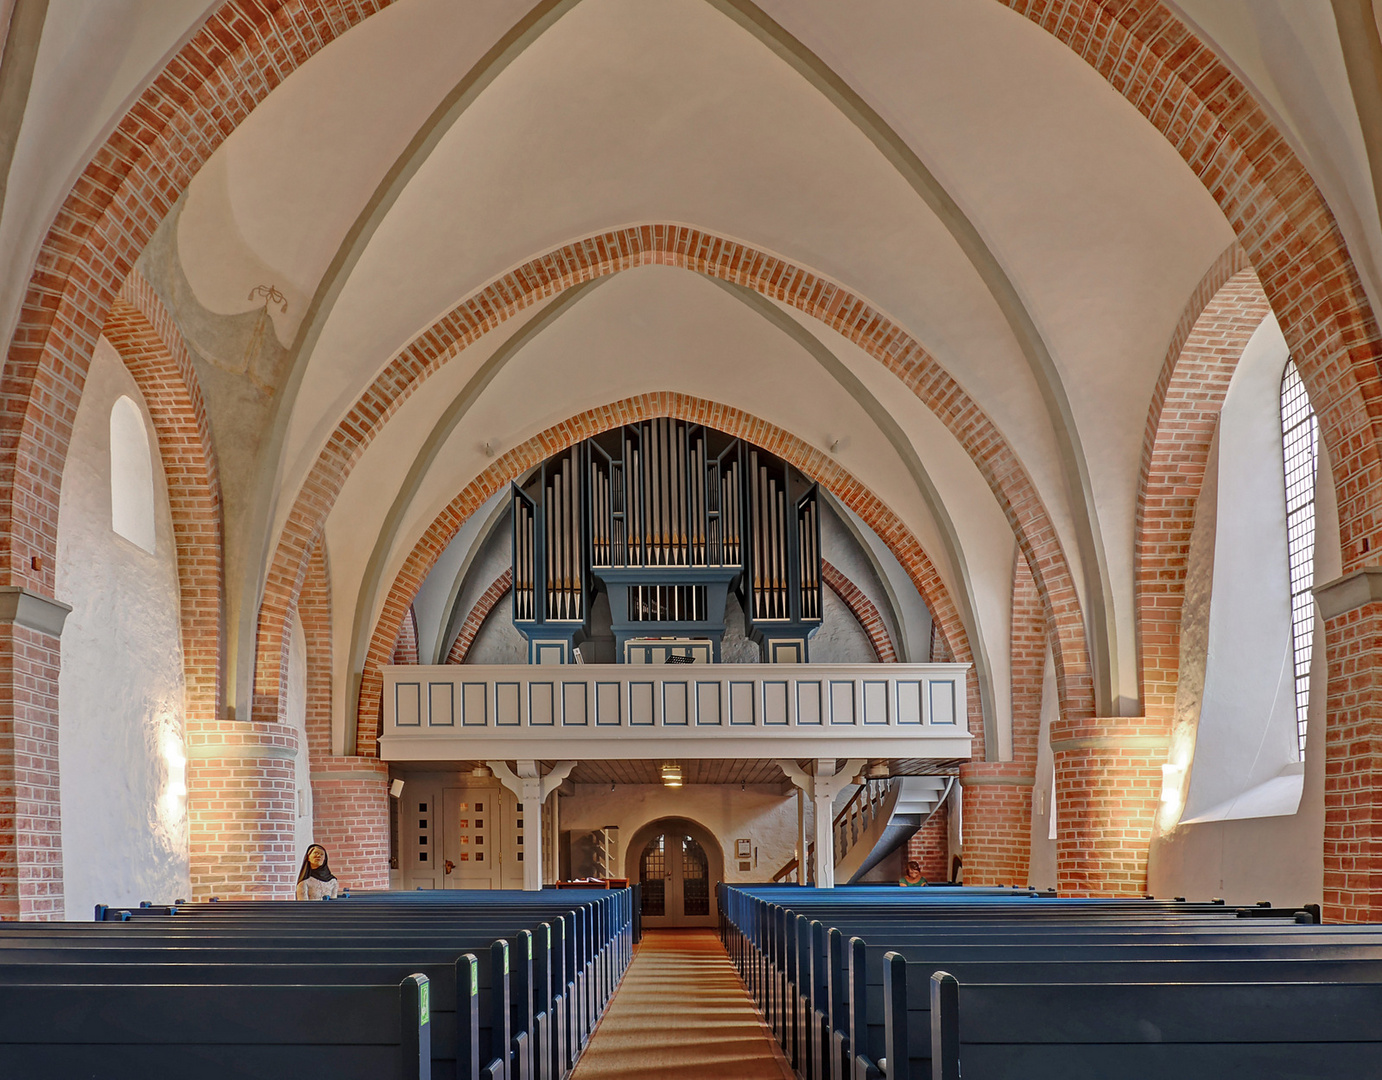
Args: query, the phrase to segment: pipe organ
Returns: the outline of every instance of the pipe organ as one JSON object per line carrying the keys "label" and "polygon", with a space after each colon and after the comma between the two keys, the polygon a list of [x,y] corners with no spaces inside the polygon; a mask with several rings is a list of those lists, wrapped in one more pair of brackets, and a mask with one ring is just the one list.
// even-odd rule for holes
{"label": "pipe organ", "polygon": [[[634,643],[670,639],[711,643],[709,654],[718,661],[727,597],[732,589],[745,611],[746,629],[771,661],[806,661],[809,640],[821,621],[820,528],[817,487],[786,463],[763,450],[704,426],[661,417],[602,433],[546,461],[512,491],[513,608],[515,625],[529,641],[530,662],[567,662],[591,632],[591,615],[598,592],[607,593],[617,660],[637,662],[647,651],[629,647]],[[705,655],[703,645],[682,650],[687,656]]]}

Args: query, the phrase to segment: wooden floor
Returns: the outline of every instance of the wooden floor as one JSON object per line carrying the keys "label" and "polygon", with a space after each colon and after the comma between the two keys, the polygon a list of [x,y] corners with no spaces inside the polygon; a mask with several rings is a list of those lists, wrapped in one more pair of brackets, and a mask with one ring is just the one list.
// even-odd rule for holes
{"label": "wooden floor", "polygon": [[637,1078],[685,1078],[689,1080],[791,1080],[791,1072],[712,930],[647,930],[622,983],[573,1074],[572,1080],[633,1080]]}

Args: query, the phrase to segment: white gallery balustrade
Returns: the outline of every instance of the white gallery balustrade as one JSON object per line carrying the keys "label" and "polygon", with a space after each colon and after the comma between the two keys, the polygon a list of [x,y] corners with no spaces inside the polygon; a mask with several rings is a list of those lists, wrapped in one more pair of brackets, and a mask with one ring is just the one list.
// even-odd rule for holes
{"label": "white gallery balustrade", "polygon": [[386,666],[381,757],[388,761],[448,761],[505,758],[631,759],[661,756],[732,757],[863,757],[969,759],[966,681],[969,664],[478,665]]}

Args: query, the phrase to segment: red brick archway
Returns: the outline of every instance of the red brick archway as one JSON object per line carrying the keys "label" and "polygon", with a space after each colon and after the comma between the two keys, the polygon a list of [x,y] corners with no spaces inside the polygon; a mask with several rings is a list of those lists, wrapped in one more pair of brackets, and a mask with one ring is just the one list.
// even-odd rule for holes
{"label": "red brick archway", "polygon": [[186,715],[189,722],[214,722],[221,714],[224,619],[222,507],[216,458],[199,383],[181,334],[156,294],[140,274],[132,274],[112,306],[102,332],[130,371],[143,396],[154,427],[167,486],[174,535],[181,602],[181,628],[186,690]]}
{"label": "red brick archway", "polygon": [[[60,484],[73,424],[93,350],[139,253],[212,152],[274,87],[314,53],[390,0],[230,0],[212,15],[155,77],[94,154],[55,216],[39,249],[0,377],[0,583],[51,597],[54,592]],[[61,907],[60,843],[53,836],[56,818],[47,808],[57,798],[56,737],[59,642],[56,636],[17,625],[0,626],[0,692],[10,704],[0,718],[0,743],[15,744],[0,759],[0,780],[13,775],[19,756],[45,762],[42,779],[0,785],[0,819],[9,819],[9,854],[0,858],[0,913],[39,918]],[[223,820],[255,818],[254,830],[277,832],[292,825],[280,808],[229,800],[216,813]],[[282,756],[294,740],[271,725],[240,724],[236,734],[280,756],[261,760],[268,772],[282,773]],[[198,709],[220,699],[220,678],[209,691],[200,667],[188,688]],[[292,876],[275,867],[238,876],[236,886],[255,888]],[[189,789],[201,766],[189,762]],[[243,756],[225,767],[240,768]]]}
{"label": "red brick archway", "polygon": [[1188,27],[1156,0],[1006,0],[1009,6],[1052,34],[1088,63],[1166,137],[1216,201],[1234,231],[1277,316],[1318,415],[1335,469],[1345,572],[1368,562],[1360,541],[1375,547],[1382,532],[1382,514],[1377,513],[1382,474],[1378,427],[1382,412],[1382,345],[1376,321],[1333,216],[1306,169],[1246,87]]}
{"label": "red brick archway", "polygon": [[327,848],[337,877],[348,887],[358,889],[387,889],[389,885],[389,823],[388,768],[382,762],[353,755],[335,756],[331,752],[333,637],[332,633],[330,568],[322,544],[311,554],[307,576],[295,612],[304,635],[306,647],[306,734],[310,759],[310,781],[313,797],[313,841]]}
{"label": "red brick archway", "polygon": [[216,11],[156,77],[93,156],[55,217],[38,255],[0,382],[0,582],[52,595],[59,487],[71,428],[94,346],[117,294],[150,237],[207,158],[269,92],[308,58],[357,22],[387,5],[389,0],[231,0]]}
{"label": "red brick archway", "polygon": [[279,537],[267,576],[258,624],[254,699],[256,715],[281,715],[286,664],[286,615],[301,584],[305,554],[313,548],[354,464],[403,402],[449,360],[522,309],[582,282],[641,266],[670,265],[730,281],[791,305],[834,328],[895,373],[933,411],[970,455],[1007,517],[1027,561],[1037,569],[1036,581],[1047,614],[1063,711],[1089,717],[1094,711],[1093,681],[1083,619],[1072,572],[1051,519],[1027,472],[992,421],[915,339],[857,295],[790,262],[705,231],[678,225],[645,225],[612,231],[569,244],[519,267],[453,309],[412,342],[380,374],[333,433],[297,495]]}
{"label": "red brick archway", "polygon": [[[587,411],[537,434],[496,459],[485,471],[470,482],[435,519],[415,545],[396,576],[375,625],[366,654],[357,711],[357,753],[374,756],[382,688],[382,668],[388,664],[402,624],[421,585],[434,564],[467,519],[504,484],[545,459],[582,440],[619,425],[662,415],[704,424],[754,443],[787,461],[819,483],[870,526],[898,559],[942,628],[958,662],[973,663],[966,630],[945,585],[916,537],[890,508],[833,459],[783,429],[734,407],[664,390],[629,398]],[[974,737],[972,752],[977,759],[984,756],[983,719],[974,668],[969,673],[969,728]]]}
{"label": "red brick archway", "polygon": [[[1314,406],[1334,470],[1344,574],[1359,571],[1371,561],[1382,531],[1382,468],[1378,426],[1382,411],[1382,346],[1377,323],[1336,222],[1307,170],[1242,82],[1171,12],[1155,0],[1007,0],[1011,7],[1041,26],[1081,56],[1167,138],[1223,211],[1269,299]],[[1356,920],[1382,919],[1382,892],[1377,883],[1377,852],[1382,849],[1382,745],[1375,703],[1382,694],[1382,603],[1369,599],[1326,614],[1326,652],[1329,662],[1324,858],[1325,918]],[[1063,810],[1077,827],[1062,839],[1060,876],[1064,888],[1112,880],[1125,853],[1100,844],[1099,836],[1143,834],[1075,799]],[[1057,769],[1076,787],[1094,784],[1113,758],[1073,752],[1057,754]],[[1136,723],[1109,721],[1106,733],[1087,734],[1079,724],[1062,725],[1065,736],[1119,740],[1149,737]],[[1150,823],[1156,796],[1148,792],[1141,815]],[[1142,883],[1128,879],[1118,887],[1136,890]]]}
{"label": "red brick archway", "polygon": [[1224,281],[1193,319],[1178,351],[1168,356],[1163,378],[1164,392],[1154,400],[1149,420],[1135,536],[1135,581],[1141,650],[1145,714],[1171,723],[1178,683],[1182,603],[1190,540],[1214,431],[1232,375],[1249,339],[1271,310],[1253,269],[1246,267]]}
{"label": "red brick archway", "polygon": [[[142,276],[133,272],[112,304],[103,332],[139,385],[153,423],[166,480],[174,536],[181,608],[180,625],[184,664],[190,876],[194,896],[233,895],[252,886],[267,862],[276,862],[291,818],[291,791],[280,786],[292,767],[282,756],[262,758],[257,765],[241,756],[244,743],[237,738],[234,750],[225,747],[231,725],[222,717],[224,638],[223,523],[217,464],[199,383],[184,340],[162,302]],[[226,814],[227,807],[253,808],[254,813]]]}
{"label": "red brick archway", "polygon": [[395,664],[419,664],[418,638],[415,609],[410,608],[406,618],[402,622],[394,648],[391,662]]}

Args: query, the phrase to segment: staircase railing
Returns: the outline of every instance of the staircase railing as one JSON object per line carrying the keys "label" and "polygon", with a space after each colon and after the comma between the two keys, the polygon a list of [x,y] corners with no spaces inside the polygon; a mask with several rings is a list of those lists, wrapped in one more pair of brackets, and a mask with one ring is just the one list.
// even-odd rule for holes
{"label": "staircase railing", "polygon": [[[885,778],[867,781],[857,789],[845,806],[835,815],[832,828],[837,863],[870,827],[878,816],[893,783],[892,779]],[[806,880],[815,880],[815,841],[807,841],[805,853],[807,864]],[[777,871],[772,880],[777,883],[797,870],[798,860],[795,856]]]}
{"label": "staircase railing", "polygon": [[842,860],[848,851],[873,824],[892,786],[892,781],[887,778],[867,781],[859,787],[834,820],[833,829],[836,862]]}

